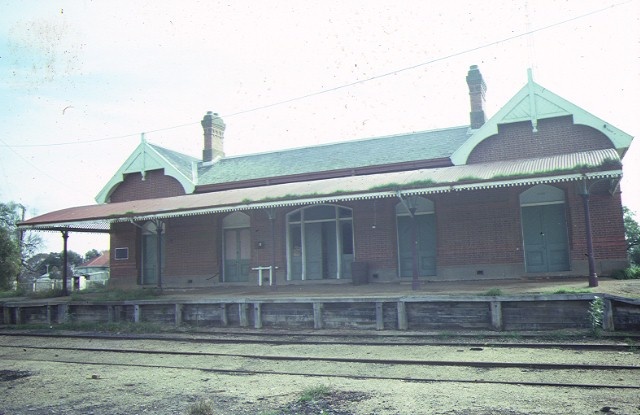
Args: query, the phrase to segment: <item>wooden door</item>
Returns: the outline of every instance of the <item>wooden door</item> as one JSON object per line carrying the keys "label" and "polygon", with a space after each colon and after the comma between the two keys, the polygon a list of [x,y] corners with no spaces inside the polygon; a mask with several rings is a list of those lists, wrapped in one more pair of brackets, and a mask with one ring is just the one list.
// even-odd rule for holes
{"label": "wooden door", "polygon": [[224,282],[248,282],[250,271],[251,251],[250,246],[250,232],[248,228],[240,229],[226,229],[224,232]]}
{"label": "wooden door", "polygon": [[526,267],[526,271],[532,273],[566,271],[570,269],[567,229],[564,204],[549,204],[551,205],[527,206],[522,208],[522,222]]}
{"label": "wooden door", "polygon": [[[417,237],[418,271],[420,276],[429,276],[436,275],[436,242],[435,215],[431,214],[415,216],[415,225],[417,228]],[[399,262],[399,272],[401,277],[413,277],[412,233],[414,223],[410,216],[397,216],[398,236]]]}

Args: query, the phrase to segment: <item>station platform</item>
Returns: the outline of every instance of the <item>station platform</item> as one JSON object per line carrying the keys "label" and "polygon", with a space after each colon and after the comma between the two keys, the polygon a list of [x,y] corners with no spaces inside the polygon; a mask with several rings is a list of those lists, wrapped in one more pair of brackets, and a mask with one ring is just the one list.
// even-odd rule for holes
{"label": "station platform", "polygon": [[428,296],[436,295],[449,296],[508,295],[526,295],[562,293],[566,294],[575,293],[607,294],[631,298],[640,298],[640,280],[617,280],[600,278],[598,287],[589,288],[587,277],[573,278],[554,278],[509,279],[466,281],[421,281],[417,290],[412,289],[411,280],[398,282],[373,283],[354,285],[350,281],[340,282],[322,282],[314,283],[309,281],[271,286],[221,285],[209,288],[179,289],[166,288],[162,290],[161,297],[182,298],[195,298],[199,297],[214,298],[234,297],[269,298],[303,297],[326,298],[354,297],[371,298],[381,297]]}

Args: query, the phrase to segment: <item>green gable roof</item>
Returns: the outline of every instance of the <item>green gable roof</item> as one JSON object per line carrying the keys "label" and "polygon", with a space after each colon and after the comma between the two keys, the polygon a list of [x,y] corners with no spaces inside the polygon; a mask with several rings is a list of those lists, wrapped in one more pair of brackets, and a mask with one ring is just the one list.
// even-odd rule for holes
{"label": "green gable roof", "polygon": [[198,177],[198,185],[217,184],[256,179],[356,168],[447,158],[468,138],[468,130],[467,126],[381,137],[258,154],[228,157],[211,164],[200,165]]}
{"label": "green gable roof", "polygon": [[474,148],[484,140],[498,133],[498,125],[526,121],[531,121],[532,130],[536,132],[538,120],[571,115],[574,123],[589,126],[599,131],[607,137],[622,157],[631,144],[633,137],[583,109],[534,82],[531,70],[528,71],[528,83],[493,116],[470,136],[468,141],[461,145],[451,156],[452,162],[457,165],[465,164]]}
{"label": "green gable roof", "polygon": [[193,177],[192,163],[199,161],[192,157],[148,143],[145,139],[138,146],[99,193],[96,197],[97,203],[107,203],[113,190],[122,182],[127,174],[138,173],[144,176],[146,172],[159,169],[163,169],[165,174],[174,178],[182,185],[186,193],[192,193],[195,188]]}

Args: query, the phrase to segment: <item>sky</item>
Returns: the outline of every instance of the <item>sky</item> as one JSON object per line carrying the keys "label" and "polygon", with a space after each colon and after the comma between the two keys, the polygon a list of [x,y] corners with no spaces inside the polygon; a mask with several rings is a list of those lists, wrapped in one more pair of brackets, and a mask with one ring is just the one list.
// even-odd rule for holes
{"label": "sky", "polygon": [[[545,0],[483,1],[470,0],[389,2],[376,0],[178,1],[16,1],[0,0],[0,202],[17,201],[27,207],[27,218],[68,207],[95,204],[95,197],[140,142],[142,132],[149,142],[201,158],[203,142],[200,121],[207,111],[219,112],[227,125],[224,142],[227,156],[464,125],[469,124],[469,98],[465,77],[470,65],[478,65],[487,84],[486,113],[490,118],[527,82],[527,68],[532,68],[534,81],[634,137],[640,134],[640,0]],[[622,202],[640,216],[640,141],[636,139],[623,159]],[[108,237],[71,233],[68,248],[82,254],[91,249],[108,249]],[[43,252],[62,250],[61,235],[48,233]]]}

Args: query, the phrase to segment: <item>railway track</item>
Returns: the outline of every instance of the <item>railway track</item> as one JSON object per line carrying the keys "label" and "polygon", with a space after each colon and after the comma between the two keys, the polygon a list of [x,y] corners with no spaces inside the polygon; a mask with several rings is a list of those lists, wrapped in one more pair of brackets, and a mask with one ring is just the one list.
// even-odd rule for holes
{"label": "railway track", "polygon": [[206,337],[193,334],[188,336],[167,334],[159,335],[137,334],[88,333],[32,332],[11,331],[13,332],[0,332],[0,338],[7,337],[59,338],[80,339],[141,340],[148,340],[172,342],[183,342],[209,344],[257,344],[280,345],[319,345],[323,344],[382,347],[393,345],[398,346],[432,346],[477,347],[578,350],[607,351],[634,351],[640,348],[640,336],[627,336],[604,343],[552,341],[528,341],[529,337],[523,337],[521,341],[505,341],[503,336],[489,336],[480,342],[474,341],[477,337],[455,337],[459,340],[440,340],[435,336],[410,334],[406,335],[381,335],[353,334],[344,335],[309,333],[252,333],[233,331],[227,331],[219,333],[207,333]]}
{"label": "railway track", "polygon": [[302,356],[272,356],[256,354],[244,354],[201,352],[173,351],[127,349],[115,348],[61,347],[18,345],[5,346],[0,344],[0,349],[12,349],[58,351],[87,352],[104,353],[131,354],[186,357],[215,357],[238,358],[280,362],[295,361],[359,364],[393,365],[414,366],[442,366],[480,368],[513,368],[539,370],[625,370],[640,371],[640,365],[610,365],[588,364],[540,363],[515,362],[475,361],[418,360],[398,359],[380,359],[346,358]]}
{"label": "railway track", "polygon": [[[140,336],[109,336],[85,334],[58,335],[33,333],[29,334],[1,334],[6,338],[13,338],[14,344],[0,344],[0,354],[5,361],[17,356],[22,360],[92,366],[133,367],[156,369],[194,370],[212,373],[241,375],[274,375],[396,381],[409,382],[494,384],[573,388],[640,389],[640,366],[632,360],[630,364],[568,363],[537,361],[517,361],[466,359],[442,359],[339,357],[328,355],[322,349],[326,347],[352,347],[356,345],[365,349],[386,347],[396,351],[404,346],[428,351],[434,348],[450,352],[449,348],[458,352],[480,352],[493,348],[507,350],[511,347],[525,353],[541,349],[539,343],[517,343],[514,348],[510,343],[486,343],[426,342],[402,344],[394,343],[344,342],[340,343],[314,342],[310,339],[289,341],[275,340],[267,335],[261,342],[262,346],[299,346],[318,349],[317,355],[304,354],[271,354],[259,351],[249,353],[191,350],[187,347],[218,347],[232,344],[241,349],[254,350],[258,339],[200,338]],[[480,378],[473,371],[510,370],[510,376],[518,372],[540,372],[543,380],[548,373],[563,373],[565,379],[576,379],[566,374],[595,372],[626,376],[635,379],[631,382],[589,382],[530,380],[530,376],[519,375],[514,379],[505,380]],[[554,343],[543,345],[543,349],[577,350],[581,353],[592,353],[597,362],[598,353],[619,351],[623,345],[599,344]],[[447,371],[457,367],[461,376],[423,376],[437,368]],[[276,370],[272,368],[301,363],[306,370]],[[412,373],[406,376],[389,375],[388,367],[394,367],[394,372],[403,371]],[[153,362],[168,358],[179,364],[157,364]],[[223,367],[239,361],[248,362],[240,367]],[[352,372],[334,370],[343,367],[358,368]],[[75,345],[55,345],[57,341],[78,343]],[[86,344],[100,341],[106,344],[98,346]],[[46,340],[54,344],[32,344]],[[139,344],[152,344],[141,350]],[[169,343],[175,349],[166,350]],[[195,359],[195,363],[181,364]],[[210,362],[215,358],[215,368]],[[254,367],[247,370],[244,366]],[[118,343],[111,346],[106,343]]]}

